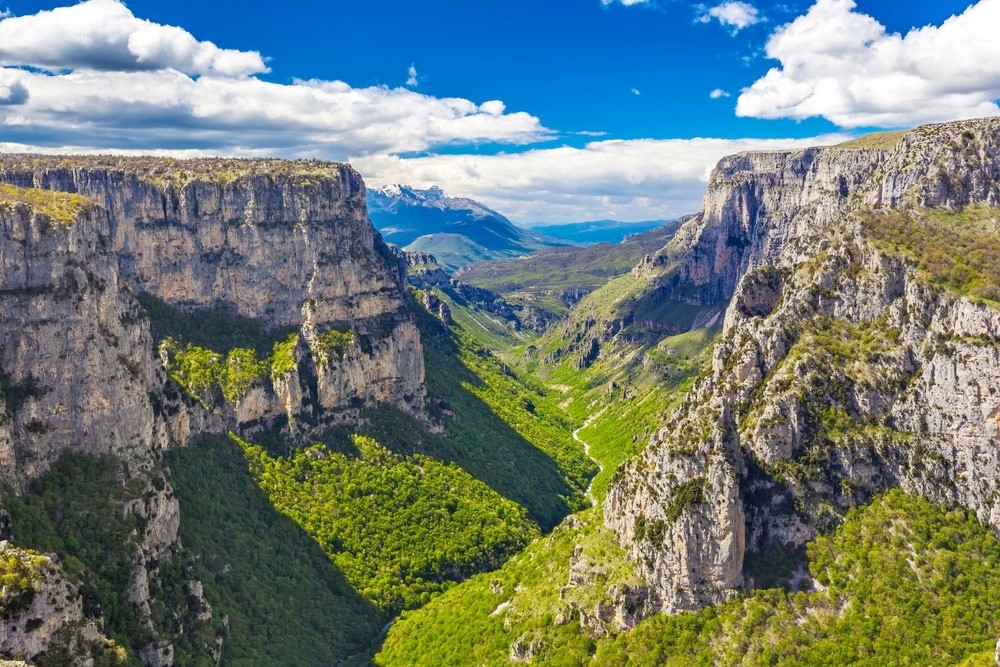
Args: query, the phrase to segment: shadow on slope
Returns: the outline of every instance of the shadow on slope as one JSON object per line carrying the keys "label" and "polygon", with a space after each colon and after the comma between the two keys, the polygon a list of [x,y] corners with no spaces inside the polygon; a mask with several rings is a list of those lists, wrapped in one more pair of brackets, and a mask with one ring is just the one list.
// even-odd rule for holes
{"label": "shadow on slope", "polygon": [[[187,557],[176,557],[165,565],[165,580],[182,581],[200,579],[216,618],[228,617],[228,636],[223,649],[223,664],[258,665],[290,664],[301,665],[334,665],[366,650],[385,620],[372,604],[355,592],[317,544],[291,520],[275,510],[251,476],[241,450],[225,436],[202,436],[188,446],[166,454],[181,507],[180,537]],[[189,664],[181,654],[179,664]]]}
{"label": "shadow on slope", "polygon": [[582,492],[597,468],[572,439],[570,425],[545,390],[524,380],[457,329],[447,329],[418,307],[414,306],[423,339],[431,417],[445,427],[442,433],[431,433],[412,417],[388,405],[365,413],[367,424],[355,430],[370,436],[397,453],[419,453],[454,463],[501,494],[527,508],[530,517],[546,532],[570,513],[587,505]]}

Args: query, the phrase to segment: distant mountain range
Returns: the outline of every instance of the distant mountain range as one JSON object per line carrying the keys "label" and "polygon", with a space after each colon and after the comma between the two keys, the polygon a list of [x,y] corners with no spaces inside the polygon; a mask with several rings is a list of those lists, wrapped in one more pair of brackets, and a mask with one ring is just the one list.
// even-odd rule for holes
{"label": "distant mountain range", "polygon": [[471,199],[447,196],[439,186],[422,190],[403,185],[391,185],[368,191],[369,216],[386,241],[410,250],[434,254],[441,266],[452,270],[473,262],[524,255],[540,248],[566,244],[564,242],[515,225],[501,214]]}
{"label": "distant mountain range", "polygon": [[625,222],[605,219],[593,221],[555,224],[541,223],[525,225],[539,234],[569,242],[575,245],[589,245],[597,243],[605,243],[616,244],[620,243],[628,236],[648,231],[667,224],[667,220],[653,220],[634,222]]}

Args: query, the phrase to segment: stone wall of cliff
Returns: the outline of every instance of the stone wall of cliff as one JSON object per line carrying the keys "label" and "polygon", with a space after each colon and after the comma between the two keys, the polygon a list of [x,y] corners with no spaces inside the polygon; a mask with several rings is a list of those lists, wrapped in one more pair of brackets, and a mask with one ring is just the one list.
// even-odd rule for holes
{"label": "stone wall of cliff", "polygon": [[[283,421],[314,426],[357,419],[359,407],[388,402],[416,415],[422,414],[424,394],[423,358],[418,332],[404,305],[402,268],[367,219],[364,183],[348,165],[270,160],[204,160],[186,161],[116,158],[47,158],[35,156],[8,156],[0,160],[0,181],[19,186],[83,194],[108,213],[108,241],[117,259],[121,280],[138,292],[147,292],[181,309],[220,308],[261,321],[268,328],[299,327],[304,339],[296,375],[259,388],[243,405],[234,406],[229,418],[239,425]],[[336,360],[321,357],[319,335],[332,328],[351,332],[356,343]]]}
{"label": "stone wall of cliff", "polygon": [[[673,248],[671,280],[699,288],[687,291],[706,302],[729,300],[722,341],[716,349],[712,373],[702,379],[641,456],[620,469],[609,491],[605,517],[667,610],[690,609],[731,597],[754,584],[744,558],[774,545],[793,553],[818,532],[829,528],[850,507],[891,486],[964,506],[1000,533],[1000,309],[936,285],[905,256],[886,252],[866,229],[888,209],[918,212],[927,208],[957,210],[969,205],[996,207],[1000,202],[1000,119],[922,127],[905,134],[894,148],[827,148],[788,153],[748,153],[724,159],[714,172],[701,217],[685,230],[686,252]],[[655,270],[656,259],[642,269]]]}
{"label": "stone wall of cliff", "polygon": [[[137,528],[125,548],[134,555],[123,599],[133,606],[145,644],[133,647],[145,665],[170,665],[173,655],[171,631],[153,611],[165,602],[154,598],[161,566],[178,551],[179,507],[161,453],[200,432],[286,427],[288,435],[305,437],[334,424],[357,421],[363,408],[389,402],[419,417],[423,415],[424,367],[418,331],[405,303],[402,265],[367,221],[363,182],[349,166],[324,163],[232,160],[184,161],[147,159],[0,157],[0,483],[17,493],[26,491],[68,452],[113,460],[123,489],[115,511],[134,520]],[[206,401],[188,394],[169,376],[151,331],[151,320],[139,297],[145,292],[197,322],[202,313],[223,311],[250,319],[283,339],[292,331],[298,333],[289,367],[266,373],[234,399]],[[19,612],[8,619],[24,636],[14,643],[33,650],[49,643],[39,625]],[[78,596],[66,595],[64,608],[50,610],[53,617],[78,617]],[[0,508],[0,539],[18,540],[18,529]]]}

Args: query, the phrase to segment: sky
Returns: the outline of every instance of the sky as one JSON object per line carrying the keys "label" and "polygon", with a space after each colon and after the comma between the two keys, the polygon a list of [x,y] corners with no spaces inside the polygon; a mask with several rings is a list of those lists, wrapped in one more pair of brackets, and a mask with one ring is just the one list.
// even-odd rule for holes
{"label": "sky", "polygon": [[352,162],[371,187],[394,183],[442,187],[451,195],[474,197],[520,223],[665,219],[699,210],[708,174],[719,158],[736,151],[831,144],[870,131],[1000,114],[1000,0],[707,0],[434,0],[298,1],[280,5],[212,0],[0,1],[0,151],[304,157]]}

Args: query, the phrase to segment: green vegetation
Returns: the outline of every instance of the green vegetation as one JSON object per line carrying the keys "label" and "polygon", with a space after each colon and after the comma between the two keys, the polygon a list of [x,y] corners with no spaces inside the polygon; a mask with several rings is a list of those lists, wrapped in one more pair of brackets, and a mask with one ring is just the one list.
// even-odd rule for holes
{"label": "green vegetation", "polygon": [[684,482],[679,485],[673,490],[670,503],[666,512],[667,520],[671,522],[676,521],[687,508],[693,505],[701,504],[705,502],[704,495],[704,478],[699,477]]}
{"label": "green vegetation", "polygon": [[299,341],[299,335],[296,333],[291,333],[285,340],[274,343],[271,359],[271,375],[272,379],[294,372],[297,368],[297,360],[295,352]]}
{"label": "green vegetation", "polygon": [[29,605],[36,589],[45,578],[44,567],[50,562],[49,558],[30,550],[26,551],[12,548],[8,548],[0,552],[0,617],[13,615]]}
{"label": "green vegetation", "polygon": [[915,209],[866,215],[863,219],[864,232],[884,250],[905,257],[915,263],[918,269],[929,277],[932,284],[940,285],[958,294],[990,302],[995,306],[1000,305],[1000,209],[977,206],[970,206],[961,211],[951,212],[934,209]]}
{"label": "green vegetation", "polygon": [[352,332],[348,330],[331,329],[317,335],[316,342],[319,354],[328,360],[335,358],[338,360],[342,359],[347,350],[352,344],[354,340]]}
{"label": "green vegetation", "polygon": [[66,224],[74,222],[79,213],[94,205],[90,200],[78,194],[31,188],[24,188],[0,183],[0,210],[11,203],[23,203],[35,209],[55,222]]}
{"label": "green vegetation", "polygon": [[[579,620],[581,609],[591,613],[612,589],[639,585],[639,581],[596,510],[589,510],[558,526],[549,536],[538,540],[495,572],[482,574],[450,590],[419,610],[405,613],[390,629],[375,664],[437,667],[441,665],[508,665],[512,644],[534,647],[534,663],[549,665],[579,665],[586,661],[594,650],[596,642],[582,630]],[[570,585],[570,559],[589,564],[591,583]]]}
{"label": "green vegetation", "polygon": [[242,399],[253,385],[261,382],[270,374],[271,360],[258,360],[253,349],[245,348],[231,348],[225,358],[220,354],[209,349],[201,348],[189,343],[182,348],[172,339],[167,338],[161,345],[161,350],[166,352],[169,361],[168,371],[173,378],[193,396],[206,405],[214,403],[219,392],[230,405]]}
{"label": "green vegetation", "polygon": [[[137,610],[128,598],[133,565],[137,559],[138,547],[136,536],[137,519],[125,510],[127,503],[138,498],[138,487],[126,484],[125,493],[120,478],[122,471],[118,463],[110,457],[99,458],[67,453],[22,496],[4,493],[3,503],[17,529],[17,541],[20,546],[40,552],[59,554],[63,568],[72,580],[80,582],[85,614],[92,616],[103,615],[105,633],[127,648],[131,656],[151,638],[141,624]],[[138,664],[132,656],[128,664]]]}
{"label": "green vegetation", "polygon": [[406,457],[394,454],[366,436],[355,435],[352,440],[360,456],[351,456],[332,451],[320,443],[283,458],[271,456],[262,448],[240,440],[255,479],[277,509],[303,528],[325,551],[356,591],[385,611],[393,613],[428,602],[432,594],[445,590],[452,582],[496,565],[521,549],[538,531],[526,518],[524,509],[502,497],[457,467],[419,454]]}
{"label": "green vegetation", "polygon": [[154,295],[147,293],[141,293],[136,296],[149,315],[153,335],[158,341],[172,338],[181,343],[189,343],[195,346],[212,350],[224,356],[234,348],[251,348],[260,359],[271,354],[276,343],[287,342],[295,332],[294,327],[268,328],[259,320],[242,316],[224,308],[199,308],[189,310],[170,305]]}
{"label": "green vegetation", "polygon": [[831,148],[844,150],[849,149],[892,149],[896,147],[901,139],[907,134],[908,130],[899,131],[881,132],[870,133],[854,139],[832,146]]}
{"label": "green vegetation", "polygon": [[1000,632],[1000,541],[965,511],[942,508],[894,489],[864,509],[852,510],[841,528],[807,546],[810,573],[823,588],[814,592],[789,593],[778,589],[756,591],[750,598],[691,613],[650,618],[628,634],[601,644],[592,663],[600,665],[887,665],[955,665],[990,654]]}
{"label": "green vegetation", "polygon": [[425,313],[419,320],[422,328],[430,411],[445,431],[433,434],[412,417],[386,405],[363,415],[367,423],[357,431],[370,436],[395,452],[406,453],[418,452],[443,461],[454,463],[501,494],[526,508],[531,519],[548,531],[569,513],[587,506],[583,491],[597,468],[571,436],[571,429],[552,392],[516,373],[479,344],[459,326],[447,330]]}
{"label": "green vegetation", "polygon": [[601,243],[584,247],[561,247],[544,249],[524,257],[470,265],[457,272],[456,277],[465,282],[500,293],[512,303],[522,308],[537,308],[552,317],[565,315],[574,301],[600,287],[615,277],[629,272],[646,255],[663,247],[672,237],[680,223],[672,223],[656,229],[635,235],[618,244]]}
{"label": "green vegetation", "polygon": [[[356,593],[313,538],[274,508],[251,474],[241,449],[227,437],[202,436],[199,440],[166,454],[181,511],[180,538],[185,550],[164,564],[162,580],[182,594],[187,580],[201,580],[216,623],[228,616],[228,626],[222,662],[227,665],[266,666],[280,664],[314,666],[337,664],[353,655],[364,653],[368,644],[377,634],[386,618],[369,602]],[[215,636],[205,628],[198,633],[185,626],[175,665],[207,665],[203,642],[211,642]]]}

